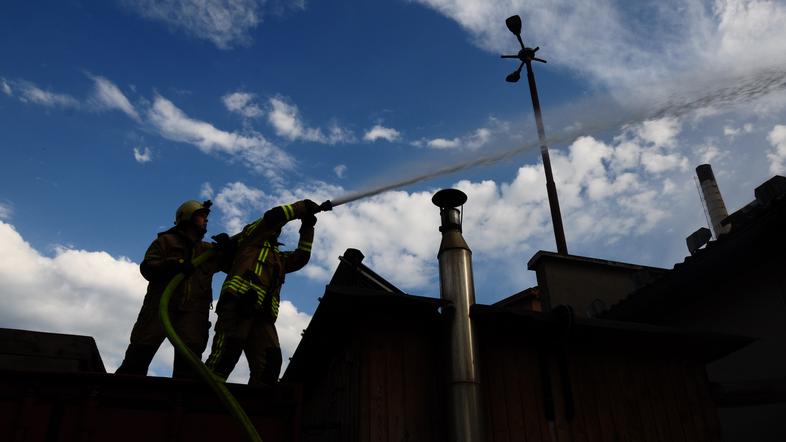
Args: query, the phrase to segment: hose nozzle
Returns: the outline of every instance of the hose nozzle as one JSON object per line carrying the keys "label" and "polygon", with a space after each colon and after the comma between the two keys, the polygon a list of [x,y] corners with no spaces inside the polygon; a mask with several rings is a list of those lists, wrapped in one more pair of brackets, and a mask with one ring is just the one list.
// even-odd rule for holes
{"label": "hose nozzle", "polygon": [[331,211],[333,207],[333,203],[329,200],[325,200],[319,207],[320,211]]}

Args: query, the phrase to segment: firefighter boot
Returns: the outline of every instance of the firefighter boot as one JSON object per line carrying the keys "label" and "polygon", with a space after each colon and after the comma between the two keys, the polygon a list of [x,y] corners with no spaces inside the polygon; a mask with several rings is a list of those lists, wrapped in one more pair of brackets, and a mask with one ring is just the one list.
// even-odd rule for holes
{"label": "firefighter boot", "polygon": [[148,368],[159,347],[140,344],[130,344],[126,351],[124,360],[115,372],[117,374],[146,376],[147,374]]}

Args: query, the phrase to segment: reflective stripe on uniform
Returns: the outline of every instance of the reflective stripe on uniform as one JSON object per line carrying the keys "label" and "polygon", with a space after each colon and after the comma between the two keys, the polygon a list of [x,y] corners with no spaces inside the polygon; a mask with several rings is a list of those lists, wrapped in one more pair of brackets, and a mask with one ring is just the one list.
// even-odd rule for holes
{"label": "reflective stripe on uniform", "polygon": [[205,364],[212,372],[215,366],[215,365],[220,357],[223,350],[224,340],[224,334],[220,332],[216,332],[213,343],[213,348],[210,356]]}
{"label": "reflective stripe on uniform", "polygon": [[274,297],[272,300],[271,305],[271,311],[273,318],[277,318],[279,311],[279,306],[280,302],[278,298]]}
{"label": "reflective stripe on uniform", "polygon": [[294,210],[292,206],[290,205],[281,205],[283,206],[279,206],[284,210],[286,221],[291,221],[294,217]]}
{"label": "reflective stripe on uniform", "polygon": [[308,252],[311,252],[312,244],[312,242],[302,241],[301,240],[298,244],[298,249]]}
{"label": "reflective stripe on uniform", "polygon": [[270,250],[270,245],[268,241],[265,241],[261,250],[260,251],[255,267],[254,271],[258,276],[262,276],[262,269],[263,265],[267,258]]}
{"label": "reflective stripe on uniform", "polygon": [[261,309],[262,306],[265,299],[266,293],[265,289],[259,288],[259,290],[257,290],[257,295],[256,306]]}
{"label": "reflective stripe on uniform", "polygon": [[255,221],[247,226],[241,233],[239,240],[241,241],[244,240],[250,236],[254,231],[261,221],[262,219],[260,218]]}
{"label": "reflective stripe on uniform", "polygon": [[258,298],[264,299],[266,292],[262,287],[237,275],[235,275],[225,281],[222,287],[222,291],[226,290],[234,292],[239,295],[245,294],[250,290],[256,292]]}

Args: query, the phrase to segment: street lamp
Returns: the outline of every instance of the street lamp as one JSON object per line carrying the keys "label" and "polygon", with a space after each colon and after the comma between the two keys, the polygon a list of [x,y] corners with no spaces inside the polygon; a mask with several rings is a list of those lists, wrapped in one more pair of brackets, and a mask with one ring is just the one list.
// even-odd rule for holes
{"label": "street lamp", "polygon": [[515,83],[520,79],[522,67],[526,66],[530,92],[541,149],[542,159],[546,176],[547,191],[553,226],[558,253],[567,255],[567,248],[557,193],[552,172],[539,101],[532,65],[533,61],[546,63],[546,61],[535,56],[540,47],[530,48],[525,46],[521,36],[522,22],[517,14],[506,19],[506,27],[516,36],[521,48],[517,55],[502,55],[501,58],[513,58],[521,60],[519,68],[506,77],[507,82]]}

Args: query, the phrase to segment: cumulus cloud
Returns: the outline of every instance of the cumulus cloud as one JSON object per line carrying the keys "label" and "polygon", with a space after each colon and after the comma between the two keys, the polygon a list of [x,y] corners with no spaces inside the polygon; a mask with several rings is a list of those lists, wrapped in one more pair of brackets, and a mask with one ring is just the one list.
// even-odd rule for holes
{"label": "cumulus cloud", "polygon": [[233,92],[235,93],[228,94],[222,97],[222,100],[227,110],[237,113],[247,118],[255,118],[263,115],[263,110],[254,102],[255,95],[247,92]]}
{"label": "cumulus cloud", "polygon": [[[580,249],[603,247],[628,238],[651,234],[681,215],[678,209],[694,202],[678,189],[692,188],[692,177],[687,168],[701,153],[677,153],[673,138],[679,135],[679,126],[669,121],[652,121],[647,123],[626,128],[610,144],[589,136],[578,138],[564,150],[553,150],[551,157],[569,244]],[[306,276],[322,281],[329,279],[336,257],[350,247],[361,249],[366,256],[365,263],[403,289],[420,290],[433,286],[437,274],[434,256],[439,244],[438,213],[430,201],[435,189],[418,192],[391,191],[352,202],[320,215],[311,262],[303,271]],[[511,275],[520,274],[520,262],[539,249],[553,249],[551,224],[542,165],[522,165],[510,181],[459,181],[453,185],[470,196],[464,208],[464,233],[478,259],[510,269]],[[344,189],[324,184],[292,190],[267,193],[237,182],[225,187],[219,194],[250,196],[233,198],[233,203],[227,205],[227,220],[232,230],[237,230],[255,215],[276,204],[306,197],[319,201],[346,194]]]}
{"label": "cumulus cloud", "polygon": [[[221,213],[221,219],[222,223],[230,234],[234,234],[240,232],[245,225],[262,215],[265,211],[273,206],[271,198],[260,189],[252,188],[240,182],[234,182],[226,185],[215,197],[214,203]],[[213,193],[212,187],[210,187],[211,193]]]}
{"label": "cumulus cloud", "polygon": [[256,0],[138,0],[134,1],[126,0],[126,5],[142,17],[163,23],[176,30],[184,32],[193,37],[208,40],[221,49],[229,49],[235,46],[247,45],[251,43],[250,33],[257,27],[261,20],[260,2]]}
{"label": "cumulus cloud", "polygon": [[373,142],[379,139],[383,139],[389,142],[394,142],[400,139],[401,135],[399,131],[395,129],[385,127],[380,125],[376,125],[364,134],[363,139],[366,141]]}
{"label": "cumulus cloud", "polygon": [[270,98],[269,103],[271,108],[268,114],[268,121],[273,127],[277,135],[293,141],[299,140],[326,144],[349,143],[356,141],[352,132],[335,124],[331,125],[326,135],[321,128],[311,128],[306,126],[302,120],[298,107],[280,96]]}
{"label": "cumulus cloud", "polygon": [[69,95],[47,91],[42,89],[30,82],[24,81],[20,81],[15,85],[19,91],[19,99],[23,102],[36,104],[48,107],[77,108],[80,107],[80,102],[75,98]]}
{"label": "cumulus cloud", "polygon": [[0,294],[5,307],[0,314],[0,321],[7,327],[64,333],[89,335],[95,337],[104,362],[108,370],[116,369],[122,359],[129,334],[145,292],[146,283],[140,274],[137,264],[124,257],[114,257],[106,253],[64,248],[56,248],[54,257],[44,256],[25,241],[12,225],[0,221],[0,242],[4,251],[0,259],[0,276],[3,281],[4,288]]}
{"label": "cumulus cloud", "polygon": [[[109,253],[57,247],[53,257],[43,255],[24,240],[11,224],[0,221],[0,244],[5,252],[0,257],[0,277],[4,281],[0,297],[4,307],[0,313],[0,322],[5,327],[60,333],[94,336],[107,371],[113,372],[122,360],[131,330],[143,300],[147,283],[140,274],[138,264],[125,257],[113,257]],[[285,361],[292,355],[300,339],[300,331],[307,326],[310,316],[300,311],[289,300],[283,300],[277,325]],[[173,348],[166,342],[159,351],[151,366],[151,374],[170,376],[173,357]],[[240,365],[232,377],[233,382],[246,382],[248,377],[247,367]],[[215,323],[215,314],[210,320]]]}
{"label": "cumulus cloud", "polygon": [[162,136],[170,140],[192,144],[205,153],[218,153],[226,155],[232,159],[243,162],[256,171],[274,180],[279,180],[281,171],[291,170],[296,162],[291,156],[264,138],[261,134],[254,132],[243,134],[221,130],[209,123],[191,118],[167,99],[159,95],[155,97],[154,101],[148,112],[148,120],[159,132]]}
{"label": "cumulus cloud", "polygon": [[108,109],[116,109],[121,111],[136,121],[140,121],[140,116],[134,107],[120,89],[113,83],[104,77],[98,76],[89,76],[93,79],[95,86],[93,97],[93,101],[99,108]]}
{"label": "cumulus cloud", "polygon": [[135,160],[139,163],[143,164],[152,161],[152,153],[148,147],[140,148],[142,147],[135,147],[133,150]]}
{"label": "cumulus cloud", "polygon": [[767,138],[773,147],[771,151],[767,153],[767,157],[770,161],[770,165],[769,169],[772,174],[786,174],[786,125],[776,125],[769,133]]}
{"label": "cumulus cloud", "polygon": [[334,167],[334,172],[338,178],[344,178],[345,175],[347,170],[347,166],[343,164],[338,165]]}

